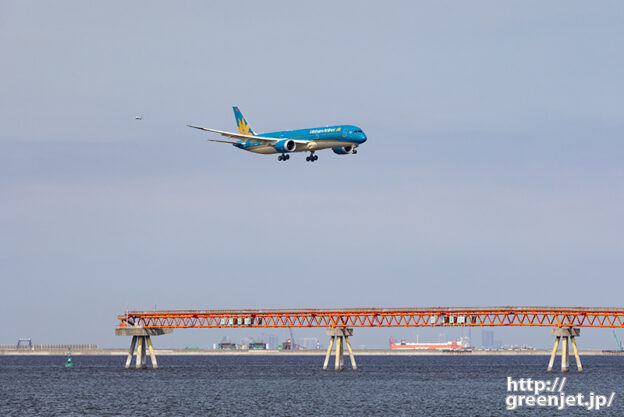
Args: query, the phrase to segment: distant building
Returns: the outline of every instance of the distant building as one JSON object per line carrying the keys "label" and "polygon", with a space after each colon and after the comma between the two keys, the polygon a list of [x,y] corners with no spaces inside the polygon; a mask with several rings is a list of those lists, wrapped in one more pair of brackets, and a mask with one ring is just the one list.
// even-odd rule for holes
{"label": "distant building", "polygon": [[490,330],[482,330],[481,334],[482,340],[482,348],[487,349],[494,349],[495,347],[494,336],[494,332]]}
{"label": "distant building", "polygon": [[320,345],[318,338],[312,337],[310,338],[303,338],[302,341],[302,345],[304,349],[308,349],[312,350],[315,349],[319,349]]}
{"label": "distant building", "polygon": [[270,334],[267,340],[269,349],[277,349],[278,343],[278,339],[276,335]]}
{"label": "distant building", "polygon": [[300,346],[297,344],[292,342],[294,341],[290,338],[289,338],[284,342],[282,343],[282,347],[281,345],[282,350],[297,350]]}
{"label": "distant building", "polygon": [[227,350],[232,350],[237,349],[237,347],[235,343],[231,341],[223,341],[218,344],[218,349]]}

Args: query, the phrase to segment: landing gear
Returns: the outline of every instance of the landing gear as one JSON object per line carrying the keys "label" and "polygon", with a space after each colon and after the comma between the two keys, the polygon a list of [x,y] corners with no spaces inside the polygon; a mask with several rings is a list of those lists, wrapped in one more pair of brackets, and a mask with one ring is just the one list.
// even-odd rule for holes
{"label": "landing gear", "polygon": [[312,150],[310,153],[310,156],[306,157],[306,161],[311,162],[318,160],[318,156],[313,154],[315,153]]}
{"label": "landing gear", "polygon": [[278,156],[278,161],[285,161],[289,159],[290,157],[291,156],[287,154],[283,154]]}

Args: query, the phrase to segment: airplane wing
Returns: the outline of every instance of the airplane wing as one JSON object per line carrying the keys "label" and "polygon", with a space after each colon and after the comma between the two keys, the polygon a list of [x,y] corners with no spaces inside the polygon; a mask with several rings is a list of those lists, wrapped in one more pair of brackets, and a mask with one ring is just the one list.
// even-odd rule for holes
{"label": "airplane wing", "polygon": [[[210,132],[219,134],[223,136],[235,139],[253,142],[260,142],[269,145],[273,145],[281,140],[287,139],[289,138],[277,138],[263,137],[223,131],[190,125],[186,126],[196,129]],[[294,141],[298,146],[305,145],[309,142],[307,141],[289,139]],[[240,143],[235,141],[227,141],[211,140],[209,141],[228,143]]]}
{"label": "airplane wing", "polygon": [[[235,139],[247,141],[268,143],[269,144],[273,144],[281,140],[277,138],[269,138],[230,132],[223,131],[212,129],[189,125],[186,126],[200,130],[217,133],[223,136]],[[228,143],[240,143],[238,142],[230,142],[222,141]]]}

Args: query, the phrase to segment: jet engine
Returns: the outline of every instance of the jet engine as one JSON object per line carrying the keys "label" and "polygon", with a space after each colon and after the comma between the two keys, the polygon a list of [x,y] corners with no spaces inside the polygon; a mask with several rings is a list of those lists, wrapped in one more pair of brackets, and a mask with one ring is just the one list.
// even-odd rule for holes
{"label": "jet engine", "polygon": [[356,148],[352,145],[347,145],[349,146],[337,147],[332,148],[333,152],[340,155],[351,154],[356,154],[357,152]]}
{"label": "jet engine", "polygon": [[277,152],[281,153],[292,152],[296,149],[296,143],[292,140],[288,139],[284,139],[275,143],[274,148],[275,148]]}

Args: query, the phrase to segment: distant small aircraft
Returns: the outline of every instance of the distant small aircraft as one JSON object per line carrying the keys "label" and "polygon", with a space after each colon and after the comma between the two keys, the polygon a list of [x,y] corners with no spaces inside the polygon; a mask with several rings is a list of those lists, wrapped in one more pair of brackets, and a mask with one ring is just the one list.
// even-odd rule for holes
{"label": "distant small aircraft", "polygon": [[337,155],[357,154],[356,148],[367,140],[366,134],[358,126],[348,125],[327,126],[315,128],[255,134],[243,116],[238,107],[233,107],[238,129],[238,133],[223,131],[188,125],[188,127],[219,134],[234,140],[225,140],[207,139],[208,141],[226,143],[247,151],[264,154],[272,154],[279,153],[278,161],[287,161],[290,157],[289,153],[300,152],[310,152],[310,155],[306,157],[306,161],[313,162],[319,158],[313,153],[318,150],[331,148]]}
{"label": "distant small aircraft", "polygon": [[143,115],[137,115],[136,117],[135,115],[135,120],[143,120]]}

